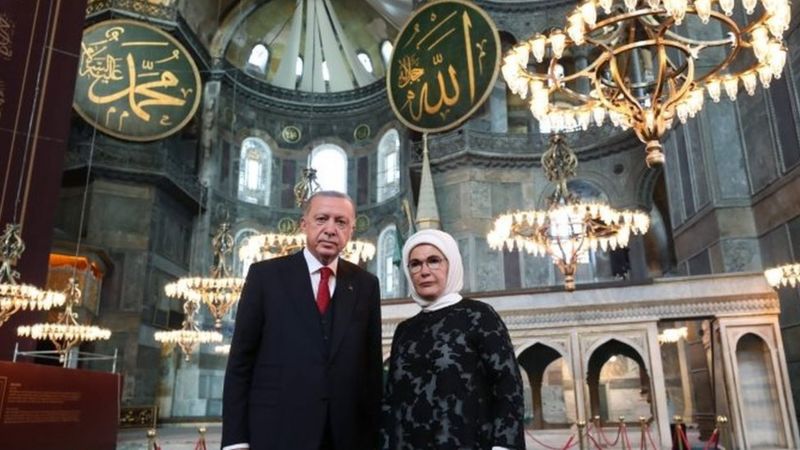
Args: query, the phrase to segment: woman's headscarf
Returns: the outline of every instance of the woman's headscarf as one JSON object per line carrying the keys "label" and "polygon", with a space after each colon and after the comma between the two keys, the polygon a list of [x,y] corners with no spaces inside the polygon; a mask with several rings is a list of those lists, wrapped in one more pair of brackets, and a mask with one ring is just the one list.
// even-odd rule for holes
{"label": "woman's headscarf", "polygon": [[[402,250],[403,260],[403,268],[411,290],[411,297],[427,312],[437,310],[453,304],[463,299],[459,292],[463,287],[463,266],[461,256],[456,241],[447,233],[432,229],[426,229],[413,234],[405,243]],[[440,297],[432,301],[427,300],[419,296],[415,289],[411,274],[408,268],[409,256],[414,247],[422,244],[428,244],[437,248],[447,260],[448,264],[447,278],[444,290]]]}

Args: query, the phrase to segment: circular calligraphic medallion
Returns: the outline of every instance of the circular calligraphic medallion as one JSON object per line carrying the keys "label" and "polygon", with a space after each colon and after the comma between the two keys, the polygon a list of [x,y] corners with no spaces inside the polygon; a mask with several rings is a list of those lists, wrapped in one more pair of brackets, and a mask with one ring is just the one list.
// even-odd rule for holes
{"label": "circular calligraphic medallion", "polygon": [[295,143],[299,141],[301,137],[301,132],[299,128],[292,125],[290,125],[283,128],[281,132],[281,136],[285,142],[290,143]]}
{"label": "circular calligraphic medallion", "polygon": [[357,216],[356,221],[355,228],[355,232],[362,233],[368,230],[370,225],[370,220],[368,216],[362,214]]}
{"label": "circular calligraphic medallion", "polygon": [[283,217],[285,218],[280,219],[278,223],[278,229],[280,233],[288,234],[296,232],[299,229],[297,224],[294,219],[287,217]]}
{"label": "circular calligraphic medallion", "polygon": [[353,135],[356,140],[361,141],[366,139],[370,137],[371,133],[370,127],[365,124],[359,124],[354,130]]}
{"label": "circular calligraphic medallion", "polygon": [[84,30],[73,107],[88,122],[101,131],[117,138],[134,141],[151,141],[166,137],[182,129],[194,115],[199,104],[202,86],[199,72],[191,56],[177,40],[157,27],[130,20],[110,20],[93,25]]}
{"label": "circular calligraphic medallion", "polygon": [[387,75],[387,91],[393,111],[405,125],[420,132],[435,132],[444,131],[458,126],[477,110],[490,94],[498,75],[500,52],[500,42],[496,27],[489,16],[474,4],[459,0],[446,0],[426,4],[409,19],[396,40]]}

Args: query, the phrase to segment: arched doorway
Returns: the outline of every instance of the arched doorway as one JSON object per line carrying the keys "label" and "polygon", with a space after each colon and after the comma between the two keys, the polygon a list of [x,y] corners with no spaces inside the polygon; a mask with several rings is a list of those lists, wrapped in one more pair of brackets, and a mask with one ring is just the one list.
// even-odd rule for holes
{"label": "arched doorway", "polygon": [[617,423],[621,415],[627,418],[651,417],[652,413],[650,389],[650,378],[641,355],[631,346],[616,339],[611,339],[594,350],[588,362],[587,383],[590,402],[590,417],[599,417],[602,423]]}
{"label": "arched doorway", "polygon": [[536,343],[522,352],[518,357],[519,363],[528,379],[530,386],[530,403],[526,402],[526,417],[532,417],[531,428],[536,429],[547,429],[568,428],[576,421],[574,387],[573,378],[566,359],[557,350],[541,343]]}

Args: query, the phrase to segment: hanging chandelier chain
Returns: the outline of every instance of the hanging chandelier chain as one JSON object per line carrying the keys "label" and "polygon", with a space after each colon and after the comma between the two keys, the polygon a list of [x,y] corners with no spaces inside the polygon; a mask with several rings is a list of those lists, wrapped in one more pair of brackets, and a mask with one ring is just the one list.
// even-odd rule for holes
{"label": "hanging chandelier chain", "polygon": [[25,245],[21,237],[21,228],[19,224],[6,223],[4,234],[0,238],[1,255],[0,268],[0,283],[5,283],[16,284],[16,280],[20,278],[20,273],[14,269],[18,261],[25,249]]}
{"label": "hanging chandelier chain", "polygon": [[568,181],[576,175],[576,170],[578,163],[577,157],[570,147],[566,143],[562,134],[554,134],[551,138],[551,144],[547,151],[542,154],[541,163],[547,179],[551,182],[555,184],[555,190],[551,198],[551,203],[555,204],[571,202],[573,199],[567,188]]}

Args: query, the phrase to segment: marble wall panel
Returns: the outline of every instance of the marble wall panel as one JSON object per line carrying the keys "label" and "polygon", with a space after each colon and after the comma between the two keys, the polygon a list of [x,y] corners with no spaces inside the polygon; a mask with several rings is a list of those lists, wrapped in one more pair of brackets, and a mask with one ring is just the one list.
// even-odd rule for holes
{"label": "marble wall panel", "polygon": [[752,97],[745,96],[737,102],[743,119],[741,132],[744,138],[748,163],[754,192],[758,192],[774,180],[777,176],[777,171],[774,145],[771,125],[768,116],[768,111],[763,90],[759,88]]}
{"label": "marble wall panel", "polygon": [[[709,134],[714,173],[715,171],[718,185],[716,191],[721,199],[742,198],[749,196],[749,186],[740,135],[738,131],[724,131]],[[734,104],[728,101],[721,101],[717,103],[710,102],[705,104],[702,114],[707,118],[711,129],[728,130],[739,130],[735,125],[739,123]],[[741,111],[742,122],[751,122],[752,118]]]}

